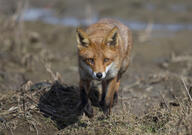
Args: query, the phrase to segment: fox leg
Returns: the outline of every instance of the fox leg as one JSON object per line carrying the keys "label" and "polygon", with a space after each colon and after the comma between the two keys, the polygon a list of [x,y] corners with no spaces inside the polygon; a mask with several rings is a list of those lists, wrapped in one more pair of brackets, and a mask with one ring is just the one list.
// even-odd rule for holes
{"label": "fox leg", "polygon": [[118,103],[118,92],[120,84],[120,80],[118,81],[117,81],[114,95],[113,99],[113,103],[112,106]]}
{"label": "fox leg", "polygon": [[104,113],[106,113],[110,114],[112,105],[113,105],[113,101],[115,92],[117,93],[118,90],[117,90],[119,87],[119,83],[117,81],[117,77],[113,78],[113,79],[103,82],[103,88],[102,99],[101,103],[103,108]]}
{"label": "fox leg", "polygon": [[80,109],[84,108],[83,109],[85,113],[89,118],[93,117],[93,110],[91,104],[91,102],[89,98],[90,90],[90,81],[88,81],[80,80],[80,85],[79,83],[80,87],[80,93],[81,103],[79,107],[79,109]]}
{"label": "fox leg", "polygon": [[[115,85],[113,90],[111,90],[111,95],[109,91],[109,96],[111,99],[110,98],[109,111],[108,109],[109,112],[109,116],[111,112],[111,108],[114,107],[112,106],[118,102],[118,91],[120,83],[119,79],[118,82],[116,79],[114,85]],[[107,99],[106,98],[106,100],[107,100]]]}

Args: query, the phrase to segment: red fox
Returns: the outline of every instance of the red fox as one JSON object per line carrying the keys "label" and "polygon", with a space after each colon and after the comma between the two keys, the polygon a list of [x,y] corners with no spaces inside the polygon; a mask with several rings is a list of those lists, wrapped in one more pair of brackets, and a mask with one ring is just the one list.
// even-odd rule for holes
{"label": "red fox", "polygon": [[110,114],[112,105],[113,105],[114,99],[118,97],[118,91],[120,83],[120,79],[123,73],[127,70],[129,63],[130,59],[130,55],[132,48],[132,36],[131,32],[127,26],[116,20],[110,19],[101,19],[97,23],[90,25],[84,32],[81,28],[77,28],[76,35],[77,39],[78,57],[79,67],[80,81],[79,85],[80,89],[81,104],[81,108],[84,108],[84,113],[89,117],[93,117],[93,110],[91,106],[90,96],[91,84],[92,80],[96,80],[101,81],[102,85],[102,97],[100,103],[104,112],[105,113]]}

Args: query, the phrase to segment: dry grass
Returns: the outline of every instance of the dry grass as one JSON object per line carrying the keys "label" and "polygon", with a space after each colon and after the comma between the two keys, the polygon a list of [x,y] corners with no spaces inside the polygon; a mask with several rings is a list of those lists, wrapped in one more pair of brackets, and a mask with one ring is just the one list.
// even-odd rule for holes
{"label": "dry grass", "polygon": [[181,99],[176,97],[172,102],[162,102],[160,106],[155,107],[142,116],[135,116],[124,109],[118,113],[113,113],[108,119],[98,108],[94,108],[96,116],[92,119],[89,119],[83,115],[80,111],[75,108],[79,102],[79,95],[77,87],[71,87],[63,85],[58,82],[53,83],[45,82],[34,84],[30,81],[28,82],[15,92],[14,92],[9,95],[0,95],[1,106],[5,109],[0,113],[1,122],[0,127],[2,134],[9,134],[19,133],[17,129],[19,129],[23,126],[27,126],[26,132],[31,133],[40,134],[44,132],[49,133],[43,130],[45,129],[50,128],[58,134],[87,134],[91,135],[100,134],[120,134],[118,135],[127,134],[166,134],[170,135],[175,134],[192,134],[192,119],[191,121],[192,113],[192,103],[189,97],[185,97]]}

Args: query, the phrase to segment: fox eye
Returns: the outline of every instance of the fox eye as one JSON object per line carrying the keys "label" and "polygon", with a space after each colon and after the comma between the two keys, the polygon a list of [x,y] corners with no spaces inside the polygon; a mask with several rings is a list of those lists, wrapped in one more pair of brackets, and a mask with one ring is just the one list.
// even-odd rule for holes
{"label": "fox eye", "polygon": [[89,58],[85,60],[88,61],[86,62],[93,64],[94,64],[94,59],[93,58]]}
{"label": "fox eye", "polygon": [[105,58],[104,61],[104,62],[108,62],[110,59],[109,58]]}

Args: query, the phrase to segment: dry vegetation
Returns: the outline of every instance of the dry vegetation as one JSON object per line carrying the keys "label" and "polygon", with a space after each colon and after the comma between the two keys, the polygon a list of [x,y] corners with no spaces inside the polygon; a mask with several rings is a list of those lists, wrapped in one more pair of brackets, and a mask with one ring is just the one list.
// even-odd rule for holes
{"label": "dry vegetation", "polygon": [[[172,37],[162,36],[158,37],[153,36],[162,32],[152,32],[151,23],[145,31],[133,31],[135,41],[134,46],[133,61],[131,66],[122,80],[121,88],[119,92],[119,103],[113,108],[113,112],[110,117],[106,117],[102,112],[99,107],[94,107],[95,118],[89,119],[80,111],[76,108],[79,103],[79,91],[77,86],[78,78],[78,71],[77,69],[75,39],[74,34],[75,28],[44,24],[40,22],[28,22],[16,21],[14,17],[20,14],[15,14],[14,16],[8,17],[1,16],[0,21],[0,48],[0,135],[24,135],[28,134],[33,135],[82,135],[106,135],[135,135],[163,134],[172,135],[192,135],[192,72],[191,31],[181,31],[177,33]],[[96,90],[92,95],[93,100],[98,99]],[[135,2],[135,6],[139,6],[137,2]]]}
{"label": "dry vegetation", "polygon": [[[51,69],[50,62],[54,61],[51,56],[44,54],[50,54],[43,52],[47,49],[40,47],[41,48],[36,48],[39,44],[43,44],[37,31],[36,33],[29,31],[21,31],[20,38],[15,38],[17,36],[17,23],[16,26],[2,29],[3,35],[1,40],[3,49],[1,58],[4,64],[0,69],[5,71],[7,78],[2,78],[2,86],[1,84],[2,93],[0,96],[0,135],[9,134],[15,135],[20,134],[60,134],[88,134],[92,135],[109,134],[159,134],[192,134],[192,106],[191,95],[192,89],[190,85],[192,80],[188,73],[191,71],[191,56],[189,55],[178,56],[172,55],[169,60],[160,64],[160,67],[168,69],[175,65],[175,63],[187,65],[182,70],[182,74],[172,73],[168,71],[162,71],[159,73],[148,74],[146,79],[138,78],[127,87],[123,86],[123,90],[120,91],[119,103],[113,113],[109,118],[103,115],[102,111],[98,107],[94,107],[95,115],[94,119],[89,119],[83,115],[81,111],[76,109],[79,102],[79,94],[78,87],[72,85],[69,86],[61,82],[65,82],[59,73],[56,73]],[[123,93],[123,91],[133,91],[139,89],[144,89],[150,92],[157,85],[162,85],[168,88],[166,92],[159,92],[159,101],[155,104],[151,104],[155,98],[147,99],[151,97],[145,97],[135,98],[142,101],[141,108],[145,108],[141,116],[136,114],[132,111],[131,101],[135,103],[134,97],[126,97]],[[52,79],[46,81],[34,83],[21,76],[35,72],[34,67],[37,62],[43,62],[44,70],[46,69]],[[5,82],[13,77],[6,72],[9,71],[13,71],[13,67],[21,70],[18,76],[16,74],[16,80],[20,83],[25,82],[21,86],[16,88],[16,90],[8,90],[7,86],[10,82],[13,84],[15,81]],[[49,42],[53,41],[50,39],[45,39]],[[19,77],[22,80],[17,80]],[[95,97],[96,93],[92,95]],[[136,109],[140,109],[138,106]],[[9,32],[16,31],[13,33]]]}
{"label": "dry vegetation", "polygon": [[22,132],[30,134],[77,134],[88,134],[92,135],[109,134],[166,134],[192,134],[192,118],[192,103],[191,99],[190,94],[188,96],[189,89],[187,89],[185,95],[182,99],[177,97],[172,93],[175,99],[168,103],[162,96],[162,102],[160,102],[159,106],[154,106],[152,109],[141,116],[136,116],[128,111],[126,109],[123,99],[120,99],[121,109],[118,113],[113,113],[109,118],[103,115],[99,108],[94,108],[96,116],[92,119],[89,119],[83,115],[82,115],[81,111],[77,110],[76,107],[79,102],[79,92],[77,87],[70,86],[64,85],[58,82],[44,82],[33,84],[30,80],[24,84],[18,90],[14,91],[10,91],[9,94],[1,95],[0,99],[2,111],[1,110],[0,117],[1,122],[0,124],[1,134],[13,134],[13,135],[22,133]]}

